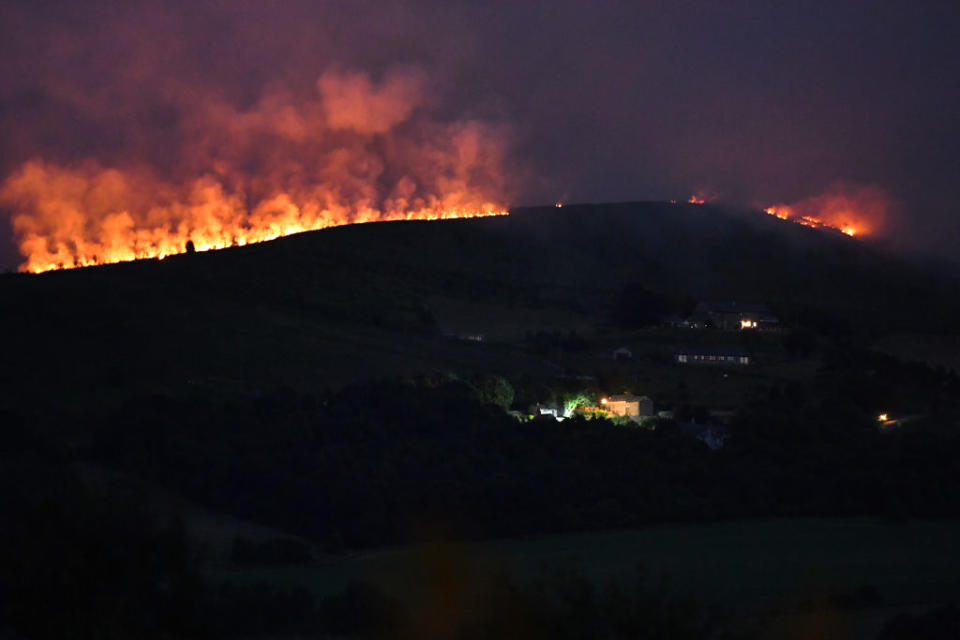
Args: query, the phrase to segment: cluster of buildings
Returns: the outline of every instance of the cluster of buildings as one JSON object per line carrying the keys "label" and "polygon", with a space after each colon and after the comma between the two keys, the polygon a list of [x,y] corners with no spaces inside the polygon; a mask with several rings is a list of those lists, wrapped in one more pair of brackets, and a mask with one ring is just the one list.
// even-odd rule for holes
{"label": "cluster of buildings", "polygon": [[692,315],[684,321],[689,328],[714,328],[729,331],[744,330],[775,331],[780,329],[779,318],[771,312],[767,306],[763,304],[728,302],[700,302],[696,306]]}
{"label": "cluster of buildings", "polygon": [[[671,326],[693,329],[718,329],[724,331],[779,331],[781,327],[779,319],[765,304],[727,302],[699,302],[689,318],[680,320],[675,318],[668,322]],[[727,365],[744,366],[753,363],[753,355],[742,348],[731,346],[700,346],[678,348],[673,355],[674,362],[681,365]]]}
{"label": "cluster of buildings", "polygon": [[[687,329],[712,329],[729,332],[758,332],[779,331],[781,327],[779,318],[764,304],[728,302],[700,302],[688,318],[671,318],[666,321],[669,326]],[[603,397],[597,407],[580,406],[576,412],[585,415],[616,416],[628,419],[640,425],[655,417],[673,419],[673,411],[655,412],[654,402],[650,397],[628,394]],[[674,349],[672,359],[675,364],[687,366],[701,365],[732,366],[746,366],[754,363],[754,356],[740,346],[686,346]],[[675,427],[683,433],[699,440],[712,449],[721,449],[727,436],[726,428],[717,424],[704,424],[677,422]],[[612,353],[613,359],[619,361],[633,360],[633,353],[626,346],[615,349]],[[557,409],[539,405],[536,412],[540,415],[550,415],[562,420],[561,412]],[[722,423],[724,418],[711,412],[711,416]]]}
{"label": "cluster of buildings", "polygon": [[[639,425],[654,417],[673,419],[673,412],[668,411],[654,412],[654,403],[650,397],[630,394],[622,394],[603,397],[600,402],[601,407],[578,407],[577,412],[585,414],[603,414],[627,418]],[[678,422],[675,427],[682,433],[699,440],[711,449],[716,450],[722,448],[727,435],[727,429],[721,425]],[[556,410],[538,407],[539,415],[551,415],[558,418]]]}

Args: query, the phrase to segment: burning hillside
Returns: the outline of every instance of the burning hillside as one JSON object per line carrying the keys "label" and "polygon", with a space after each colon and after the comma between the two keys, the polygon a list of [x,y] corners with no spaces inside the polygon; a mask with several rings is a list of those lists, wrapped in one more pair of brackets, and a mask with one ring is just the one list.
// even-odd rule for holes
{"label": "burning hillside", "polygon": [[426,107],[427,83],[421,74],[407,71],[388,74],[379,83],[362,73],[328,72],[321,76],[312,95],[296,98],[291,91],[276,89],[264,93],[251,107],[240,109],[216,97],[187,91],[173,96],[178,115],[175,140],[177,162],[164,169],[145,159],[107,167],[94,159],[68,164],[35,159],[24,163],[0,185],[0,204],[13,212],[12,227],[24,260],[20,270],[35,272],[165,256],[193,249],[200,251],[264,241],[293,233],[339,225],[386,220],[427,220],[502,214],[505,187],[501,170],[505,149],[502,130],[479,121],[435,121]]}
{"label": "burning hillside", "polygon": [[837,186],[825,194],[805,199],[790,205],[783,204],[767,207],[763,210],[769,215],[798,224],[814,228],[833,229],[849,236],[863,236],[877,233],[882,229],[889,209],[889,200],[881,190],[875,187],[864,187],[854,188]]}

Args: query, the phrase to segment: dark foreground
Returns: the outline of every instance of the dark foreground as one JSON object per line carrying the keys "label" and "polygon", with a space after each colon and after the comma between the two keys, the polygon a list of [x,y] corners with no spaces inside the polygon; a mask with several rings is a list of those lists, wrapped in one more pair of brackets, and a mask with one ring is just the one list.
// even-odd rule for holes
{"label": "dark foreground", "polygon": [[[665,637],[923,637],[922,628],[955,628],[957,593],[945,575],[959,557],[945,533],[960,514],[960,377],[912,344],[953,344],[960,284],[950,276],[839,238],[762,217],[757,223],[713,209],[652,204],[534,212],[497,220],[337,229],[240,250],[87,270],[0,279],[8,339],[0,366],[0,636],[21,637]],[[650,395],[670,416],[640,427],[603,419],[516,419],[537,404],[628,391]],[[756,334],[664,327],[662,321],[705,298],[765,301],[784,319],[782,330]],[[364,574],[319,590],[314,579],[349,553],[396,545],[427,549],[408,579],[425,593],[421,599]],[[602,549],[582,563],[548,562],[542,571],[530,566],[559,540],[517,544],[495,571],[473,572],[474,549],[451,543],[615,529],[640,531],[585,538],[582,549]],[[686,368],[670,360],[678,344],[732,342],[757,356],[750,368]],[[680,427],[724,415],[726,444],[713,451]],[[880,411],[911,420],[880,429]],[[620,363],[610,353],[626,344],[635,357]],[[204,535],[195,522],[199,512],[218,535]],[[784,588],[764,599],[755,592],[781,582]],[[300,572],[307,590],[287,578]],[[656,536],[669,530],[677,545]]]}

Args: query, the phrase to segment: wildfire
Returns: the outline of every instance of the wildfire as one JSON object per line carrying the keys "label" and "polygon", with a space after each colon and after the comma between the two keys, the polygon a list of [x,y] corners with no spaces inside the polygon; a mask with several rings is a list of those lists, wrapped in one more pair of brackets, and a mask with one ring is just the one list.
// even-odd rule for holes
{"label": "wildfire", "polygon": [[852,237],[868,235],[881,230],[887,217],[887,213],[891,206],[891,201],[882,190],[874,186],[855,186],[838,184],[832,186],[826,193],[799,201],[790,205],[780,204],[765,208],[763,212],[775,217],[808,227],[822,229],[831,229]]}
{"label": "wildfire", "polygon": [[68,167],[36,159],[25,162],[0,184],[0,206],[11,210],[14,235],[24,259],[20,270],[35,272],[169,256],[190,250],[205,251],[266,241],[296,233],[335,226],[379,221],[436,220],[507,214],[502,201],[505,180],[502,168],[506,145],[501,129],[476,121],[437,121],[426,108],[424,74],[402,70],[386,74],[377,82],[365,73],[327,72],[318,78],[315,97],[305,98],[283,88],[267,90],[258,102],[242,111],[211,94],[187,93],[179,97],[184,115],[174,140],[177,163],[172,167],[154,167],[148,159],[106,168],[93,158]]}
{"label": "wildfire", "polygon": [[807,227],[821,229],[833,229],[851,237],[856,236],[858,232],[856,227],[849,223],[842,223],[838,225],[829,223],[822,219],[812,215],[796,215],[790,207],[782,205],[765,208],[764,212],[779,219],[789,221]]}
{"label": "wildfire", "polygon": [[[140,203],[130,192],[143,187],[136,178],[114,170],[100,171],[85,177],[76,172],[29,163],[5,183],[0,195],[19,204],[22,212],[13,217],[13,226],[25,259],[20,271],[39,272],[153,258],[160,259],[191,250],[201,252],[268,241],[284,236],[329,227],[381,221],[436,220],[502,215],[509,213],[495,203],[467,203],[389,202],[385,210],[348,203],[322,203],[308,200],[297,202],[290,193],[279,192],[247,211],[239,197],[227,194],[221,184],[207,176],[186,187],[186,198],[169,201],[170,192],[182,189],[166,185],[155,185],[157,203]],[[106,198],[99,207],[94,200]]]}
{"label": "wildfire", "polygon": [[693,204],[704,204],[705,202],[704,198],[700,197],[696,195],[691,195],[689,199],[688,198],[688,203]]}
{"label": "wildfire", "polygon": [[[34,213],[16,215],[13,220],[14,230],[20,238],[20,248],[26,259],[20,270],[34,273],[151,258],[161,259],[190,250],[201,252],[262,242],[302,232],[344,225],[383,221],[418,220],[437,220],[505,215],[507,211],[491,202],[465,208],[424,203],[409,209],[396,206],[386,210],[350,205],[320,206],[314,202],[296,203],[288,193],[279,193],[261,203],[252,211],[244,211],[235,197],[230,197],[214,182],[199,180],[191,189],[192,201],[155,206],[137,216],[142,221],[138,225],[129,211],[121,206],[101,214],[79,216],[75,203],[61,200],[31,203]],[[30,177],[50,177],[43,167],[30,166],[4,187],[4,196],[12,192],[23,195]]]}

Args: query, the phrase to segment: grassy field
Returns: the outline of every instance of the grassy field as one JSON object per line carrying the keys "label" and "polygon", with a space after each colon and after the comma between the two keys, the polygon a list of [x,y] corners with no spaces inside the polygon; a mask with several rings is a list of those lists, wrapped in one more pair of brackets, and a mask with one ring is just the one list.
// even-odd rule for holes
{"label": "grassy field", "polygon": [[[555,568],[572,569],[601,586],[613,579],[628,582],[636,578],[638,567],[654,582],[666,577],[676,590],[691,594],[700,602],[746,620],[766,637],[872,637],[889,617],[905,611],[917,611],[960,598],[960,522],[921,522],[892,523],[865,519],[780,519],[683,526],[665,525],[640,530],[551,536],[459,544],[429,544],[330,557],[313,567],[214,570],[215,578],[237,582],[268,582],[303,586],[319,595],[338,592],[353,580],[369,581],[395,597],[415,603],[430,596],[440,583],[443,589],[459,591],[466,607],[469,602],[469,585],[503,570],[521,580],[534,580]],[[870,593],[869,603],[842,604],[857,594]],[[827,635],[806,635],[827,630]]]}

